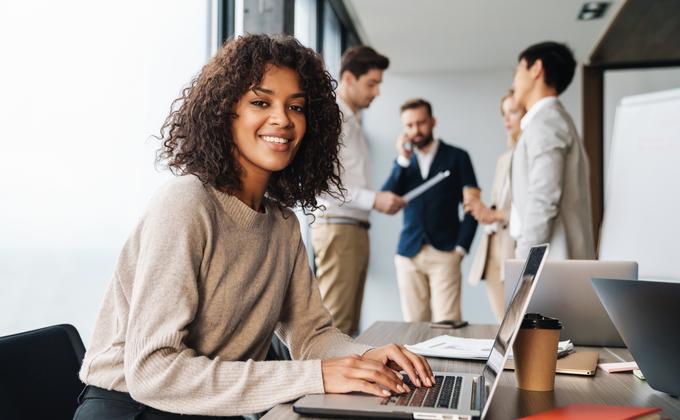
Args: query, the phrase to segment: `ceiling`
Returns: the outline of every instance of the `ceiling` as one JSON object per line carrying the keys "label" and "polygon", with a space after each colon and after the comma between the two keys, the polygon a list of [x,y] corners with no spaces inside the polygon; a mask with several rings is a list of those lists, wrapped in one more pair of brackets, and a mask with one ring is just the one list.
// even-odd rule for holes
{"label": "ceiling", "polygon": [[579,63],[586,62],[591,52],[625,0],[611,0],[611,5],[602,19],[590,21],[580,21],[576,18],[586,0],[345,0],[346,5],[364,42],[391,58],[390,72],[401,73],[501,68],[514,68],[518,53],[531,44],[546,40],[565,42],[573,49]]}

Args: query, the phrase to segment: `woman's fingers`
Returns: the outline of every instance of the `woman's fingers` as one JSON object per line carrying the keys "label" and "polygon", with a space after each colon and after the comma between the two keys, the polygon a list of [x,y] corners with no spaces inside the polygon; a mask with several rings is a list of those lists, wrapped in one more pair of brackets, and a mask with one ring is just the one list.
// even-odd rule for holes
{"label": "woman's fingers", "polygon": [[433,386],[435,382],[433,372],[426,359],[407,350],[404,346],[396,344],[392,344],[386,347],[386,354],[388,358],[398,364],[408,374],[412,381],[417,386]]}
{"label": "woman's fingers", "polygon": [[349,377],[356,379],[360,379],[374,383],[375,383],[396,393],[400,393],[407,392],[406,386],[396,373],[392,370],[381,364],[367,360],[363,360],[354,367],[350,368]]}
{"label": "woman's fingers", "polygon": [[392,344],[372,351],[369,357],[352,356],[338,359],[326,360],[322,362],[322,370],[324,378],[324,385],[326,392],[346,392],[359,391],[378,396],[386,396],[392,393],[402,393],[411,391],[403,381],[402,375],[389,367],[393,366],[406,372],[415,386],[434,386],[434,375],[426,359],[407,350],[401,345]]}
{"label": "woman's fingers", "polygon": [[386,389],[391,393],[402,393],[397,382],[389,378],[385,375],[377,371],[371,369],[351,368],[347,375],[348,378],[357,379],[374,384],[382,388]]}
{"label": "woman's fingers", "polygon": [[[322,360],[322,373],[324,381],[324,388],[326,392],[335,393],[342,393],[356,391],[368,392],[375,395],[385,396],[394,393],[402,393],[411,391],[403,382],[401,375],[379,362],[357,356],[352,356],[339,359]],[[372,384],[370,388],[366,388],[367,384]],[[357,385],[361,382],[361,386]]]}
{"label": "woman's fingers", "polygon": [[435,382],[434,374],[429,364],[425,358],[408,351],[409,350],[405,350],[405,354],[407,355],[414,365],[418,373],[422,377],[428,377],[433,386]]}
{"label": "woman's fingers", "polygon": [[366,393],[381,397],[386,397],[392,395],[389,391],[384,389],[378,385],[364,380],[358,379],[348,381],[348,385],[351,387],[352,391],[357,391]]}
{"label": "woman's fingers", "polygon": [[435,382],[434,375],[430,366],[426,359],[409,351],[402,347],[402,356],[408,359],[419,378],[423,381],[426,386],[433,386]]}
{"label": "woman's fingers", "polygon": [[416,367],[412,361],[404,354],[402,349],[399,345],[393,344],[386,349],[387,357],[398,365],[401,369],[405,371],[410,378],[413,384],[419,387],[422,386],[431,386],[424,379],[427,377],[419,375]]}
{"label": "woman's fingers", "polygon": [[430,379],[434,385],[434,374],[426,358],[422,356],[416,354],[408,350],[402,345],[397,345],[401,351],[401,352],[413,365],[421,378],[426,377]]}

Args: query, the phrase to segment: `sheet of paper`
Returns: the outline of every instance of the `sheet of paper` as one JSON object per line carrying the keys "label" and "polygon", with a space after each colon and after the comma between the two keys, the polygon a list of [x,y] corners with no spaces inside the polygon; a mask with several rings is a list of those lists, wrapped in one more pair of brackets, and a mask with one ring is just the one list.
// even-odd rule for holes
{"label": "sheet of paper", "polygon": [[412,200],[423,193],[436,184],[450,175],[450,170],[440,172],[429,180],[419,186],[415,188],[403,195],[403,199],[408,202]]}
{"label": "sheet of paper", "polygon": [[636,362],[632,362],[608,363],[599,363],[598,367],[608,373],[633,371],[634,369],[638,369]]}
{"label": "sheet of paper", "polygon": [[[460,359],[485,360],[488,358],[494,340],[490,339],[476,339],[457,337],[446,335],[442,335],[413,345],[406,345],[406,348],[415,353],[423,356]],[[559,342],[557,351],[560,356],[573,351],[573,343],[569,340]],[[509,357],[512,358],[512,352]]]}

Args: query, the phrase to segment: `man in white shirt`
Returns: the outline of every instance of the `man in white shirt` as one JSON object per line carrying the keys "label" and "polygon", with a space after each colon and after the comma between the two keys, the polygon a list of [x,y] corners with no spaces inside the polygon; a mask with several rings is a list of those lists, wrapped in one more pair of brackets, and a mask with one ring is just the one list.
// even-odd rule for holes
{"label": "man in white shirt", "polygon": [[342,134],[343,143],[339,155],[342,168],[340,175],[345,190],[344,200],[326,195],[319,197],[318,202],[326,208],[315,212],[316,219],[312,226],[311,237],[315,256],[316,272],[323,301],[333,317],[334,325],[348,335],[354,335],[358,329],[369,257],[369,242],[368,235],[370,210],[374,209],[387,214],[394,214],[406,205],[401,196],[388,192],[377,192],[372,189],[370,178],[370,150],[362,132],[360,111],[369,107],[374,98],[378,96],[383,72],[389,65],[389,59],[366,45],[349,48],[342,57],[340,79],[337,95],[337,102],[343,115]]}
{"label": "man in white shirt", "polygon": [[518,105],[525,107],[527,112],[521,121],[522,134],[513,153],[511,178],[512,196],[512,208],[510,218],[510,233],[516,240],[516,258],[526,258],[531,246],[543,243],[551,243],[550,259],[591,259],[595,257],[591,209],[588,161],[584,147],[571,118],[557,98],[569,86],[574,74],[576,63],[572,53],[566,45],[553,42],[544,42],[529,47],[520,54],[513,82],[514,97]]}

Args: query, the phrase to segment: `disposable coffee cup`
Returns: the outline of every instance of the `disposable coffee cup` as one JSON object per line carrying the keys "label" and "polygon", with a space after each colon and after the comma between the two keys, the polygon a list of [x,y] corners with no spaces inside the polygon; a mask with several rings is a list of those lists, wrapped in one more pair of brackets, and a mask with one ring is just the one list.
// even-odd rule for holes
{"label": "disposable coffee cup", "polygon": [[513,345],[513,355],[518,388],[531,391],[553,391],[554,387],[558,343],[562,326],[559,320],[531,313],[525,315],[520,329]]}
{"label": "disposable coffee cup", "polygon": [[463,189],[463,204],[467,204],[473,201],[482,199],[481,198],[481,191],[478,187],[470,186],[464,186]]}

